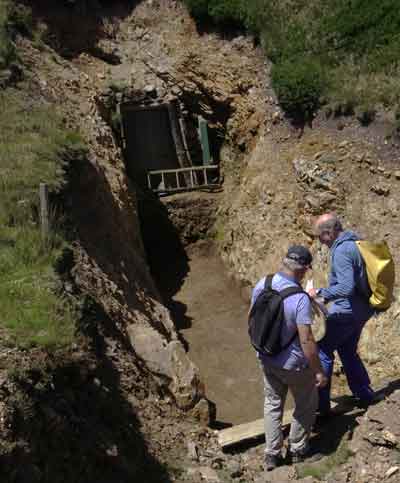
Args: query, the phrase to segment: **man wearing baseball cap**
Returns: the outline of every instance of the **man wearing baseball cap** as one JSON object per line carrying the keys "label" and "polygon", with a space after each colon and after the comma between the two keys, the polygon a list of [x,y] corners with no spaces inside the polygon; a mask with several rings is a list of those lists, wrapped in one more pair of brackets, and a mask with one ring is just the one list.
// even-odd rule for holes
{"label": "man wearing baseball cap", "polygon": [[[288,389],[292,393],[295,405],[289,436],[288,462],[299,462],[311,455],[309,440],[311,429],[314,423],[318,401],[317,388],[326,385],[327,379],[322,369],[318,355],[318,351],[311,328],[313,320],[311,301],[308,295],[303,291],[289,296],[283,299],[284,315],[280,336],[283,350],[275,355],[258,354],[263,371],[265,396],[264,413],[266,441],[265,454],[265,466],[267,471],[271,470],[283,463],[282,449],[283,445],[282,417]],[[295,245],[289,248],[282,262],[281,270],[272,276],[271,289],[280,292],[290,287],[301,288],[301,283],[307,271],[311,268],[312,256],[307,247]],[[267,290],[268,277],[264,277],[256,285],[253,291],[251,301],[252,307],[261,292]]]}

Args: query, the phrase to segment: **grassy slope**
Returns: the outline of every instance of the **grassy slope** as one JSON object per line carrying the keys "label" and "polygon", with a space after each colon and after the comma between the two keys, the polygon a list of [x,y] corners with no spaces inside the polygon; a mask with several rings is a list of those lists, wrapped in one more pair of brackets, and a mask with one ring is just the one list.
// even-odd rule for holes
{"label": "grassy slope", "polygon": [[[57,292],[58,279],[53,267],[66,245],[56,214],[52,213],[53,230],[48,240],[43,240],[40,233],[38,189],[40,182],[46,182],[53,193],[59,192],[65,182],[64,166],[66,161],[85,150],[78,136],[63,129],[61,122],[50,106],[41,105],[21,88],[0,89],[0,323],[19,345],[27,346],[32,345],[59,346],[71,342],[73,335],[73,318],[70,307]],[[12,46],[12,26],[9,15],[11,11],[4,0],[0,0],[0,36],[3,46],[7,43]],[[2,67],[17,60],[17,52],[11,47],[14,54],[1,57]]]}

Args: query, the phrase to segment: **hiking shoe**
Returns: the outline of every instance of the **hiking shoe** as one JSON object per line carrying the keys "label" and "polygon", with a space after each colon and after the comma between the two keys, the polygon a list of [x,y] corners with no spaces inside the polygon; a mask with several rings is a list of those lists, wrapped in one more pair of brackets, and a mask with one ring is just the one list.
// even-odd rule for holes
{"label": "hiking shoe", "polygon": [[376,404],[380,402],[385,399],[385,394],[382,392],[376,392],[372,394],[370,398],[366,399],[357,399],[356,402],[356,406],[360,408],[365,409],[372,405]]}
{"label": "hiking shoe", "polygon": [[282,464],[283,460],[282,456],[280,455],[274,455],[266,453],[264,457],[264,463],[266,472],[267,471],[271,471],[273,470]]}

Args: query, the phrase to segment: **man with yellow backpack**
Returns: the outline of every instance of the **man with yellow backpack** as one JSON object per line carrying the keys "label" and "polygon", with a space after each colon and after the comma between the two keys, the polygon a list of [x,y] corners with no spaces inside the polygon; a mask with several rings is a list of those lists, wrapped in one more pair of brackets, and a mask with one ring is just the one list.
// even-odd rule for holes
{"label": "man with yellow backpack", "polygon": [[[326,333],[319,343],[320,359],[325,373],[331,382],[335,350],[339,354],[350,389],[361,405],[367,405],[376,401],[379,397],[371,388],[368,373],[357,351],[357,347],[364,325],[377,309],[386,309],[390,305],[394,281],[394,265],[385,241],[379,244],[362,241],[353,231],[344,231],[341,222],[335,214],[329,213],[320,216],[316,221],[315,229],[321,243],[330,247],[331,265],[328,288],[309,289],[309,295],[313,298],[323,299],[325,303],[331,302],[326,319]],[[330,414],[330,383],[319,391],[319,414],[324,417]]]}

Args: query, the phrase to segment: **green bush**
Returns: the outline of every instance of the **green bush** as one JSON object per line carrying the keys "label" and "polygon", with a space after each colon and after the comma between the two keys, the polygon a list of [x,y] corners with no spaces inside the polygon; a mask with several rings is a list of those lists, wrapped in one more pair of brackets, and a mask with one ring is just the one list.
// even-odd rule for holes
{"label": "green bush", "polygon": [[10,5],[8,1],[4,0],[0,0],[0,69],[7,68],[16,58],[16,51],[14,43],[13,43],[9,25]]}
{"label": "green bush", "polygon": [[319,106],[322,95],[326,88],[326,82],[324,72],[320,63],[316,61],[303,58],[298,59],[287,59],[280,63],[274,65],[272,71],[272,84],[282,107],[291,117],[295,118],[310,119],[312,115]]}
{"label": "green bush", "polygon": [[4,69],[17,60],[17,54],[14,40],[18,31],[21,35],[27,36],[33,39],[38,47],[41,40],[39,31],[35,30],[35,26],[32,14],[31,8],[22,4],[18,4],[10,0],[0,0],[0,69]]}
{"label": "green bush", "polygon": [[208,7],[209,1],[207,0],[184,0],[185,3],[194,17],[200,20],[205,19],[208,15]]}
{"label": "green bush", "polygon": [[192,14],[199,20],[211,19],[213,21],[218,24],[240,24],[244,18],[246,13],[245,0],[184,0]]}
{"label": "green bush", "polygon": [[[289,114],[299,112],[308,113],[317,108],[322,91],[329,104],[353,104],[352,111],[358,106],[370,105],[361,122],[369,122],[378,104],[389,106],[400,101],[400,82],[396,81],[400,59],[400,11],[397,0],[335,0],[239,0],[184,0],[195,17],[201,21],[210,17],[216,24],[236,23],[241,25],[260,39],[267,55],[274,64],[274,83],[283,108],[287,106]],[[299,59],[311,68],[311,73],[306,72],[298,60],[292,59]],[[282,78],[282,74],[290,76],[287,82]],[[360,83],[364,86],[362,92],[358,92]],[[289,92],[290,87],[294,87],[294,93]],[[324,81],[329,78],[329,85]]]}
{"label": "green bush", "polygon": [[375,119],[376,113],[376,111],[373,106],[367,105],[362,105],[360,106],[359,106],[356,113],[358,121],[359,121],[362,126],[367,126],[372,123]]}
{"label": "green bush", "polygon": [[239,23],[242,21],[245,10],[245,5],[243,0],[227,0],[223,1],[215,0],[209,0],[209,5],[208,10],[209,14],[216,22],[227,23]]}
{"label": "green bush", "polygon": [[23,35],[31,37],[33,36],[34,27],[34,23],[32,15],[32,11],[28,6],[22,5],[13,4],[9,11],[9,22],[11,30],[20,32]]}

